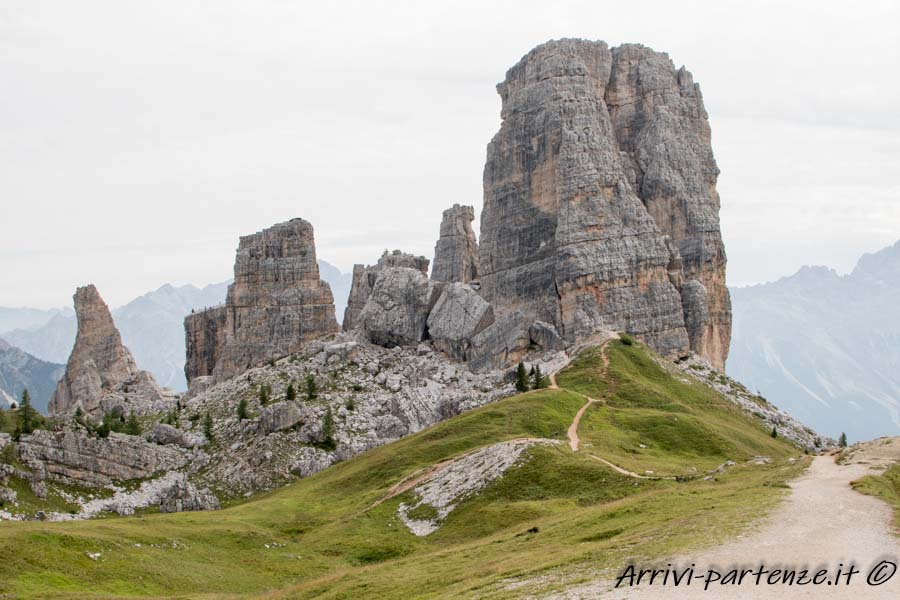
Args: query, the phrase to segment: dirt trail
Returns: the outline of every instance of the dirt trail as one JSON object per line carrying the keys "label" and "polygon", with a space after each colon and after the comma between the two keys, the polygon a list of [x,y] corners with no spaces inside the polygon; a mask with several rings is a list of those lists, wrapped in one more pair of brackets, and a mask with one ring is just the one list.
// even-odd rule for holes
{"label": "dirt trail", "polygon": [[[579,447],[580,441],[578,434],[578,428],[583,415],[590,405],[601,400],[589,397],[586,397],[587,401],[577,412],[567,432],[567,436],[569,441],[569,445],[573,452],[577,452]],[[609,358],[607,354],[607,348],[609,340],[606,340],[600,347],[601,356],[603,361],[602,378],[606,379],[608,374],[609,366]],[[551,378],[551,384],[555,386],[555,372]],[[594,457],[601,461],[606,462],[601,459]],[[618,470],[618,467],[614,467]]]}
{"label": "dirt trail", "polygon": [[790,496],[752,532],[728,543],[655,564],[635,565],[636,569],[658,567],[665,568],[668,562],[680,570],[695,564],[694,573],[705,573],[710,567],[724,574],[731,568],[755,569],[761,564],[769,568],[827,570],[832,578],[840,564],[857,566],[862,572],[854,576],[849,586],[807,585],[756,585],[748,577],[741,586],[714,585],[704,593],[701,579],[690,586],[645,585],[613,589],[615,582],[599,581],[572,588],[552,598],[596,598],[622,600],[634,600],[662,598],[676,600],[749,598],[762,599],[849,599],[858,600],[900,598],[900,571],[881,586],[869,586],[866,581],[869,571],[884,559],[900,565],[900,540],[891,533],[892,511],[886,503],[852,490],[850,482],[867,474],[873,461],[858,460],[848,465],[837,465],[833,456],[820,456],[815,458],[807,472],[792,483]]}

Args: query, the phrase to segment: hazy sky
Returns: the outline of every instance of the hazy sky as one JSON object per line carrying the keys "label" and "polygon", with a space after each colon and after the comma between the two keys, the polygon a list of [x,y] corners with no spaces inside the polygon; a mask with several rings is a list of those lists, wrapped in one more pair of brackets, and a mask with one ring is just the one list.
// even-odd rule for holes
{"label": "hazy sky", "polygon": [[432,256],[442,210],[453,203],[474,204],[480,216],[485,146],[498,128],[500,101],[494,87],[514,63],[532,47],[551,38],[573,37],[645,43],[687,67],[701,86],[712,125],[730,284],[747,284],[789,275],[804,263],[825,264],[847,271],[860,253],[878,249],[900,238],[900,10],[895,2],[678,2],[602,1],[361,3],[264,1],[79,1],[1,0],[0,13],[0,306],[68,306],[75,286],[93,281],[112,306],[167,282],[208,284],[230,278],[238,236],[299,215],[316,225],[318,256],[348,271],[354,262],[373,262],[387,246]]}

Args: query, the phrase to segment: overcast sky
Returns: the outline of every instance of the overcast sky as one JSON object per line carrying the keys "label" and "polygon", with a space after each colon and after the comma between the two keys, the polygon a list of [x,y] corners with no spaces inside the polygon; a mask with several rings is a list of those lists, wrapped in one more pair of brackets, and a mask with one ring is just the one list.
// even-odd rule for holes
{"label": "overcast sky", "polygon": [[646,44],[688,67],[701,87],[712,125],[714,150],[721,170],[722,224],[732,286],[760,282],[793,273],[802,264],[825,264],[846,272],[862,252],[874,251],[900,238],[900,10],[895,2],[726,2],[554,1],[380,3],[259,1],[79,1],[1,0],[0,15],[0,306],[69,306],[75,286],[93,281],[113,307],[164,283],[201,285],[230,278],[238,236],[299,215],[315,224],[319,257],[346,271],[356,262],[375,262],[382,249],[397,247],[431,257],[442,210],[453,203],[473,204],[480,216],[485,146],[498,128],[500,101],[494,87],[514,63],[533,46],[555,37],[579,37]]}

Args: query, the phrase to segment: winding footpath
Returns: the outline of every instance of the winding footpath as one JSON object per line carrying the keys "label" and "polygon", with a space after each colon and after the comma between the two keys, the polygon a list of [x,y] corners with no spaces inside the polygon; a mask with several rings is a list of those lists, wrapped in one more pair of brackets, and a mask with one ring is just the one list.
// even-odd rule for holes
{"label": "winding footpath", "polygon": [[[607,579],[577,586],[549,597],[564,599],[594,598],[613,600],[669,599],[674,600],[717,599],[805,599],[828,600],[832,599],[873,600],[900,598],[900,571],[880,586],[867,584],[869,573],[885,560],[900,566],[900,540],[892,531],[892,511],[886,503],[852,490],[850,482],[873,472],[871,469],[900,459],[900,437],[887,441],[869,442],[876,445],[851,456],[848,464],[838,465],[832,455],[816,456],[807,472],[792,483],[789,497],[751,532],[724,544],[653,564],[635,565],[635,569],[664,568],[669,564],[680,570],[694,565],[694,573],[705,573],[710,567],[725,576],[729,569],[755,569],[762,565],[770,569],[810,569],[813,574],[819,569],[828,569],[828,576],[833,580],[840,564],[845,572],[852,563],[862,572],[853,576],[849,586],[841,577],[841,585],[829,584],[796,586],[756,584],[751,576],[740,585],[724,585],[713,583],[707,591],[703,591],[703,579],[696,580],[690,585],[646,585],[615,588],[615,582]],[[890,457],[884,461],[875,457],[878,453]]]}

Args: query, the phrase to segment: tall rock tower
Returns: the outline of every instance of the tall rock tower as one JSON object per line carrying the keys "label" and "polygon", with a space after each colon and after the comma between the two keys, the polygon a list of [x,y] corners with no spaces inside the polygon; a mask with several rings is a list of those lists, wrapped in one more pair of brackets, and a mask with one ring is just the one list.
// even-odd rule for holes
{"label": "tall rock tower", "polygon": [[269,359],[282,357],[297,351],[306,343],[320,336],[338,331],[331,288],[320,277],[316,257],[313,226],[308,222],[297,218],[240,238],[234,268],[234,283],[229,286],[225,305],[189,315],[185,320],[187,354],[185,370],[188,381],[200,376],[213,376],[215,381],[225,380]]}
{"label": "tall rock tower", "polygon": [[53,415],[73,413],[79,408],[87,415],[93,418],[102,417],[104,413],[119,408],[124,416],[129,413],[144,414],[165,409],[173,398],[158,387],[151,374],[138,368],[132,354],[124,345],[107,306],[94,284],[77,288],[73,299],[78,325],[76,340],[66,367],[66,371],[49,403],[48,412]]}
{"label": "tall rock tower", "polygon": [[605,42],[558,40],[536,47],[508,71],[498,90],[502,100],[502,126],[488,146],[479,250],[481,294],[499,310],[522,310],[528,318],[552,322],[566,340],[572,341],[601,329],[623,330],[637,335],[666,356],[680,356],[693,349],[721,370],[727,357],[731,323],[730,299],[725,284],[725,254],[719,227],[718,171],[710,145],[710,129],[699,88],[684,68],[676,69],[669,56],[635,44],[610,49]]}

